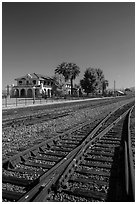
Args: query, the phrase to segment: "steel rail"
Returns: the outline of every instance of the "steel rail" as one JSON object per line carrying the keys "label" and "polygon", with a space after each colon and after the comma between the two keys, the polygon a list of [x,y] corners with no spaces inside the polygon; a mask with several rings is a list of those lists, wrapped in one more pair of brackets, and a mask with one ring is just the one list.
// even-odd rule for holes
{"label": "steel rail", "polygon": [[[89,121],[85,121],[77,125],[71,129],[68,130],[63,133],[60,133],[49,139],[48,139],[45,141],[34,146],[19,153],[15,155],[10,158],[6,159],[3,160],[2,165],[4,168],[12,163],[12,165],[17,162],[21,160],[22,158],[23,160],[23,157],[28,155],[29,156],[34,153],[40,150],[41,152],[42,148],[43,148],[47,146],[48,145],[50,146],[51,145],[59,139],[66,135],[67,134],[75,131],[80,128],[81,128],[81,126],[85,125],[85,126],[89,124]],[[117,108],[114,111],[114,113],[117,109]],[[107,115],[107,117],[106,120],[108,117]]]}
{"label": "steel rail", "polygon": [[[81,145],[80,145],[71,152],[62,160],[56,165],[46,173],[40,178],[40,183],[28,192],[20,199],[19,198],[18,202],[28,202],[36,196],[36,194],[40,194],[40,200],[42,197],[41,192],[44,197],[46,193],[47,194],[53,184],[54,183],[56,182],[58,178],[63,172],[66,167],[72,161],[74,157],[80,150],[81,149],[83,149],[83,153],[84,152],[86,144],[89,143],[89,142],[97,132],[102,126],[105,121],[113,115],[117,110],[122,108],[125,104],[117,108],[105,117],[100,123],[88,136],[82,143]],[[43,190],[44,188],[44,191]],[[44,195],[43,193],[44,192]]]}
{"label": "steel rail", "polygon": [[[62,165],[64,166],[59,166],[55,173],[54,177],[52,174],[51,177],[49,179],[49,183],[46,181],[46,185],[43,185],[42,183],[43,188],[34,199],[33,202],[40,202],[47,201],[47,199],[48,195],[52,188],[65,185],[66,181],[74,169],[78,164],[82,158],[83,155],[86,149],[93,143],[95,143],[96,140],[102,137],[111,129],[123,118],[126,116],[129,111],[129,109],[125,112],[119,117],[111,124],[100,133],[94,138],[95,133],[99,130],[98,126],[91,132],[87,138],[80,146],[74,157],[74,154],[73,157],[69,158],[69,161],[67,161]],[[98,125],[101,127],[103,123],[102,123]],[[18,201],[22,201],[24,200],[20,200]],[[48,183],[48,186],[47,184]]]}
{"label": "steel rail", "polygon": [[[40,180],[41,182],[30,191],[26,194],[20,199],[19,198],[18,202],[29,202],[36,194],[42,190],[42,188],[46,189],[46,192],[48,192],[50,188],[53,184],[58,178],[60,174],[62,174],[66,166],[71,162],[73,158],[78,152],[85,144],[86,143],[90,140],[90,139],[89,135],[82,143],[82,144],[77,147],[73,150],[62,160],[56,165],[41,177]],[[102,125],[110,116],[110,115],[114,113],[117,109],[114,110],[114,111],[109,114],[109,115],[105,117],[101,123],[92,131],[93,136],[94,135]],[[122,107],[123,106],[119,107],[122,108]],[[45,195],[45,190],[44,193]]]}
{"label": "steel rail", "polygon": [[[55,141],[62,137],[66,134],[74,131],[81,127],[81,125],[85,125],[89,124],[88,120],[86,123],[85,121],[77,125],[70,130],[65,131],[65,133],[59,133],[59,135],[57,135],[41,143],[21,152],[16,155],[15,155],[10,158],[6,159],[3,160],[2,165],[4,168],[7,164],[7,166],[11,164],[11,162],[15,161],[13,162],[15,163],[23,158],[24,155],[25,157],[28,153],[30,156],[32,152],[33,155],[33,152],[38,151],[39,151],[39,148],[46,147],[46,145],[50,145]],[[126,103],[120,106],[121,107],[116,108],[104,118],[104,119],[100,124],[100,126],[98,126],[100,129],[101,124],[102,124],[113,114],[119,109],[123,108],[124,106],[128,104],[129,103]]]}
{"label": "steel rail", "polygon": [[[30,115],[25,116],[23,115],[19,117],[15,118],[7,119],[3,119],[2,121],[3,125],[2,123],[3,128],[5,128],[7,124],[8,126],[9,122],[10,124],[14,122],[15,123],[16,121],[20,123],[23,121],[27,121],[27,119],[29,123],[30,121],[30,117],[31,119],[31,124],[33,119],[33,122],[35,122],[35,117],[45,117],[47,113],[33,113],[33,116],[32,113]],[[75,106],[75,104],[73,104],[74,106],[75,107],[71,106],[70,105],[71,109],[75,109],[73,110],[71,110],[64,113],[67,114],[71,114],[74,110],[83,109],[83,105],[85,109],[86,108],[89,107],[89,104],[78,104],[79,107]],[[100,105],[104,105],[108,103],[108,101],[107,100],[102,100],[104,101],[100,101],[104,103],[99,103],[99,100],[98,103],[100,104],[92,104],[92,107],[93,109],[96,105],[96,107],[100,107]],[[47,116],[49,117],[45,120],[49,120],[52,119],[50,120],[54,119],[50,116],[51,117]],[[109,101],[111,103],[113,104],[114,103],[119,101]],[[65,106],[63,108],[66,112],[67,108],[66,106]],[[57,115],[54,116],[57,117]],[[60,111],[60,108],[59,109]],[[5,124],[5,127],[4,126]]]}
{"label": "steel rail", "polygon": [[[87,143],[89,143],[95,134],[107,119],[117,110],[126,105],[124,104],[110,113],[92,132],[78,147],[73,150],[62,160],[53,167],[47,172],[39,178],[38,179],[38,184],[32,189],[28,192],[19,200],[18,200],[19,202],[23,201],[27,202],[33,200],[35,196],[36,197],[42,193],[46,190],[46,192],[49,192],[51,187],[57,180],[64,170],[73,159],[79,151],[85,147]],[[14,162],[15,164],[17,160],[19,160],[23,159],[23,156],[28,154],[29,155],[35,153],[35,151],[38,151],[40,147],[42,150],[42,145],[43,147],[47,144],[52,144],[54,140],[54,139],[58,139],[62,134],[63,137],[65,133],[61,134],[58,137],[58,134],[55,138],[49,139],[48,143],[46,142],[44,142],[32,148],[12,157],[13,158],[9,159],[2,164],[5,165],[14,165]],[[78,126],[73,129],[74,132],[74,129],[78,129]],[[115,123],[114,121],[114,123],[113,126]],[[82,124],[84,124],[83,122]],[[44,191],[43,190],[44,188]],[[45,194],[44,195],[45,197]]]}
{"label": "steel rail", "polygon": [[[90,141],[85,145],[83,149],[81,149],[77,156],[77,158],[73,159],[75,160],[71,162],[75,162],[75,166],[76,165],[80,162],[79,160],[80,156],[82,159],[82,156],[86,149],[90,146],[94,145],[94,143],[102,137],[114,127],[118,122],[128,114],[129,110],[128,110],[118,118],[111,124],[106,128]],[[64,179],[65,175],[67,175],[68,172],[64,172],[66,173],[61,177],[63,178],[60,178],[60,182],[65,181]],[[68,169],[70,169],[69,166]]]}
{"label": "steel rail", "polygon": [[134,107],[135,106],[133,106],[130,111],[128,115],[127,114],[127,119],[128,125],[127,134],[125,138],[124,139],[124,148],[125,164],[125,188],[127,196],[129,200],[130,201],[134,202],[135,200],[135,176],[133,161],[133,157],[131,147],[131,134],[130,130],[131,114]]}
{"label": "steel rail", "polygon": [[[3,123],[7,124],[5,123],[11,123],[16,121],[20,121],[20,119],[22,123],[23,119],[28,120],[30,119],[30,116],[34,121],[35,117],[44,117],[48,115],[49,114],[45,112],[43,113],[33,113],[33,116],[31,112],[31,115],[24,116],[24,115],[20,117],[16,118],[9,119],[5,119],[4,118]],[[71,109],[75,109],[73,110],[68,110],[68,107],[64,106],[63,109],[65,112],[65,114],[71,114],[73,111],[89,107],[89,105],[92,105],[90,104],[78,104],[79,107],[75,106],[75,104],[73,104],[74,106],[73,108],[72,103],[70,107]],[[99,106],[103,104],[98,104],[95,106],[95,103],[92,108],[97,106],[99,107],[101,107]],[[52,117],[50,116],[48,116],[47,119],[52,119]],[[59,107],[58,111],[59,111],[61,110],[62,112],[62,106],[61,108]],[[106,100],[102,102],[107,103],[109,102],[106,102]],[[56,115],[55,113],[55,117],[57,117],[57,113]],[[54,112],[55,112],[54,108],[52,111],[54,110]],[[60,114],[60,113],[58,114],[59,116]]]}

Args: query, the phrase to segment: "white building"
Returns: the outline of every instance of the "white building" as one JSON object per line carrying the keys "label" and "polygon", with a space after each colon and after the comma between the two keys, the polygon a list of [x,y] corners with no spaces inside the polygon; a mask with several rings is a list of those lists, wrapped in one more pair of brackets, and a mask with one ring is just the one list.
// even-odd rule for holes
{"label": "white building", "polygon": [[53,79],[51,78],[40,74],[32,73],[33,74],[28,74],[22,77],[16,78],[15,80],[17,81],[17,85],[13,85],[10,91],[10,95],[11,97],[22,98],[32,98],[37,97],[35,98],[42,97],[51,97],[52,93],[52,89]]}

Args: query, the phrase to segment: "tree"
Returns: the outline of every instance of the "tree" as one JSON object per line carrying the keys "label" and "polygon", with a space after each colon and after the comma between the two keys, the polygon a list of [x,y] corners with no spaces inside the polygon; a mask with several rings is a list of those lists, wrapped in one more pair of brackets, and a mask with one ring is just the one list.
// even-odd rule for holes
{"label": "tree", "polygon": [[92,68],[88,68],[88,70],[87,68],[84,74],[84,78],[81,80],[80,81],[81,86],[84,90],[86,94],[87,93],[88,96],[90,92],[91,93],[95,93],[97,89],[98,85],[98,77],[96,69]]}
{"label": "tree", "polygon": [[126,88],[125,91],[132,91],[128,88]]}
{"label": "tree", "polygon": [[103,96],[105,94],[106,88],[108,85],[108,80],[106,80],[104,74],[103,75],[103,70],[102,70],[99,68],[96,69],[96,70],[98,78],[98,85],[99,93],[101,90]]}
{"label": "tree", "polygon": [[58,66],[55,70],[55,75],[56,73],[61,74],[65,77],[65,81],[70,80],[71,82],[71,95],[73,95],[73,80],[78,76],[80,72],[80,68],[74,63],[68,63],[64,62],[59,65]]}
{"label": "tree", "polygon": [[53,77],[53,81],[52,90],[53,95],[58,96],[63,96],[67,94],[67,91],[65,85],[65,80],[63,75],[61,74],[57,74]]}
{"label": "tree", "polygon": [[99,93],[101,91],[103,94],[103,83],[105,79],[104,76],[103,71],[99,68],[96,69],[97,74],[98,86]]}
{"label": "tree", "polygon": [[93,94],[97,93],[101,91],[103,95],[104,95],[106,88],[108,85],[108,80],[105,80],[105,78],[103,72],[100,68],[90,68],[86,69],[86,70],[84,74],[84,78],[80,81],[81,86],[85,91],[87,94],[88,95],[89,93],[93,93]]}
{"label": "tree", "polygon": [[108,86],[109,85],[108,80],[106,80],[104,79],[102,83],[102,94],[104,95],[106,91],[106,89]]}

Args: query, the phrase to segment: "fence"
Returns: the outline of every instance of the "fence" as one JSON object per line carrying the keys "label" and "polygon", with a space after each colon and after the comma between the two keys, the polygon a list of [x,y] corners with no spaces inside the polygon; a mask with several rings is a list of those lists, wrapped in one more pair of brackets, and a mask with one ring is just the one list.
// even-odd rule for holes
{"label": "fence", "polygon": [[45,104],[53,102],[57,102],[72,100],[76,100],[96,98],[102,98],[99,96],[91,96],[93,97],[87,96],[80,96],[82,97],[76,96],[71,96],[61,97],[63,98],[59,97],[47,98],[48,99],[40,98],[11,98],[8,96],[3,96],[2,99],[2,108],[20,107],[22,107],[32,105],[36,105]]}
{"label": "fence", "polygon": [[[2,98],[2,108],[18,107],[27,106],[34,104],[38,105],[41,104],[53,102],[53,99],[51,98],[46,99],[42,98],[37,99],[29,98],[15,98],[6,97]],[[56,99],[56,101],[60,100],[62,99]],[[55,102],[55,99],[54,100]]]}
{"label": "fence", "polygon": [[75,100],[87,98],[88,97],[70,97],[72,96],[66,97],[56,97],[44,99],[45,98],[34,98],[36,99],[32,98],[10,98],[9,96],[7,97],[8,96],[4,97],[6,96],[2,97],[2,108],[20,107],[22,107],[32,105],[37,105],[50,103],[53,102],[51,103],[55,102],[59,102],[69,100]]}

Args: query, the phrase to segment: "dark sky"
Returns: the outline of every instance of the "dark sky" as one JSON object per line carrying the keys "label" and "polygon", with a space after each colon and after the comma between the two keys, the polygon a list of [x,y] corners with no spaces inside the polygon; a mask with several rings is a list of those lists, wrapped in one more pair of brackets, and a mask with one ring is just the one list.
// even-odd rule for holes
{"label": "dark sky", "polygon": [[78,83],[83,76],[85,70],[89,67],[101,68],[103,70],[105,77],[109,82],[109,87],[112,88],[115,80],[116,80],[116,88],[134,87],[135,79],[135,6],[133,2],[114,2],[101,2],[76,3],[58,2],[50,3],[46,2],[40,3],[30,2],[32,3],[20,2],[10,3],[2,3],[2,82],[2,88],[5,89],[6,85],[16,83],[13,79],[33,72],[50,76],[53,76],[56,66],[64,61],[69,62],[74,62],[80,67],[81,71],[80,75],[74,83]]}

